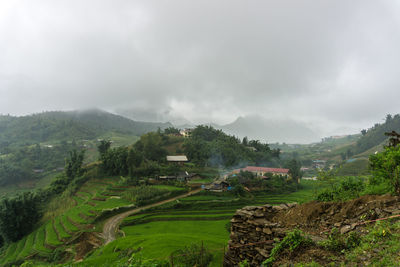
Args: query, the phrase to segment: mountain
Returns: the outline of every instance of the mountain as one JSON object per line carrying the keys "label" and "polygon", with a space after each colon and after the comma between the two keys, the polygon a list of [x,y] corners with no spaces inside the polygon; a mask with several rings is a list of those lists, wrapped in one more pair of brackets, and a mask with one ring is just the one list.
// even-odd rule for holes
{"label": "mountain", "polygon": [[158,123],[134,121],[124,117],[96,109],[81,111],[54,111],[18,117],[12,116],[0,116],[0,148],[5,145],[14,144],[30,144],[48,141],[58,141],[78,139],[94,139],[106,133],[111,131],[139,136],[147,132],[156,130],[159,128],[163,129],[172,126],[170,123]]}
{"label": "mountain", "polygon": [[255,139],[270,143],[276,142],[295,143],[307,143],[316,142],[320,140],[319,136],[304,124],[288,119],[277,120],[267,119],[257,115],[251,116],[239,117],[233,122],[229,124],[218,127],[229,134],[238,136],[241,138],[245,136],[249,137],[251,139]]}
{"label": "mountain", "polygon": [[131,119],[136,120],[152,122],[168,122],[172,123],[175,127],[180,128],[186,128],[183,126],[189,125],[193,128],[193,123],[188,120],[184,117],[180,115],[174,114],[168,109],[164,110],[158,110],[156,109],[152,110],[133,108],[129,109],[116,109],[115,113]]}

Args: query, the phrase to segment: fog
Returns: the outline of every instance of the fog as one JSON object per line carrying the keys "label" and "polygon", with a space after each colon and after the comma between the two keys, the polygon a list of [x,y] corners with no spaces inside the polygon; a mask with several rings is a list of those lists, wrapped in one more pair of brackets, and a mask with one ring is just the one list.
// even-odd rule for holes
{"label": "fog", "polygon": [[72,1],[0,1],[0,113],[20,115],[49,110],[66,110],[96,107],[126,115],[137,120],[150,120],[173,121],[177,123],[209,123],[228,124],[240,116],[260,116],[268,120],[293,120],[310,128],[320,136],[357,132],[383,120],[387,113],[400,113],[398,102],[400,94],[400,5],[398,1],[221,1],[100,1]]}

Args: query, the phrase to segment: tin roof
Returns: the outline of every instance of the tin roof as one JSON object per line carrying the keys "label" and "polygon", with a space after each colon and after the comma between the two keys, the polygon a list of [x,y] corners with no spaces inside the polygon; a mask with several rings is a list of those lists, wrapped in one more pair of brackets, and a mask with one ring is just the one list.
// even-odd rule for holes
{"label": "tin roof", "polygon": [[188,160],[186,156],[185,155],[182,155],[178,156],[167,156],[167,161],[176,162],[187,162]]}

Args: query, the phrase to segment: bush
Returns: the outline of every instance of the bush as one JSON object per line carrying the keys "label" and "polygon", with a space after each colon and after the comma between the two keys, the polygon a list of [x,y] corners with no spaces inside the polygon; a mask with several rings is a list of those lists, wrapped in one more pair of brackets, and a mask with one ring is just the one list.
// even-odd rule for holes
{"label": "bush", "polygon": [[328,236],[328,238],[327,240],[320,243],[322,246],[331,251],[341,251],[346,248],[346,246],[345,241],[343,237],[340,233],[337,228],[333,228]]}
{"label": "bush", "polygon": [[333,228],[328,236],[327,240],[320,243],[322,246],[331,251],[339,252],[344,250],[354,248],[360,245],[361,241],[361,237],[359,233],[357,232],[351,232],[345,237],[344,235],[340,234],[337,228]]}
{"label": "bush", "polygon": [[304,236],[303,232],[302,231],[298,229],[294,229],[293,231],[288,232],[281,242],[277,243],[273,249],[271,250],[270,257],[263,262],[261,266],[271,266],[274,261],[275,261],[277,257],[283,250],[287,249],[291,252],[292,252],[301,246],[308,246],[314,243],[313,242],[310,238]]}
{"label": "bush", "polygon": [[395,147],[386,147],[384,151],[370,156],[370,164],[372,171],[373,175],[377,181],[386,181],[390,184],[391,190],[394,194],[400,195],[400,146]]}
{"label": "bush", "polygon": [[359,197],[365,188],[365,183],[363,179],[359,177],[346,177],[341,179],[335,183],[329,188],[324,189],[322,192],[317,195],[316,199],[319,201],[343,201]]}

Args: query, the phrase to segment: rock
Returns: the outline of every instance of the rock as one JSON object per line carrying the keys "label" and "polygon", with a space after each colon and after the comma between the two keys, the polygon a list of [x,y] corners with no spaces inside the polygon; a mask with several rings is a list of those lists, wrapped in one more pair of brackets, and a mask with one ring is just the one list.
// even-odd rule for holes
{"label": "rock", "polygon": [[284,204],[280,204],[279,206],[283,208],[281,209],[287,209],[288,207],[288,205]]}
{"label": "rock", "polygon": [[276,211],[280,211],[285,209],[287,207],[284,208],[279,205],[280,206],[273,206],[272,209]]}
{"label": "rock", "polygon": [[249,220],[248,223],[250,224],[259,226],[263,226],[269,223],[270,222],[265,219],[256,219],[254,220]]}
{"label": "rock", "polygon": [[251,211],[252,211],[260,208],[257,206],[247,206],[243,208],[242,209],[242,210]]}
{"label": "rock", "polygon": [[344,234],[350,231],[351,230],[351,226],[350,225],[346,225],[344,226],[340,229],[340,233],[343,234]]}
{"label": "rock", "polygon": [[264,212],[261,210],[256,210],[254,214],[254,218],[255,217],[261,218],[259,217],[264,217]]}
{"label": "rock", "polygon": [[271,229],[267,227],[268,228],[264,228],[263,231],[264,233],[269,235],[273,233],[272,232]]}
{"label": "rock", "polygon": [[235,215],[236,217],[236,215],[242,217],[250,217],[254,214],[250,212],[242,209],[243,210],[238,210]]}
{"label": "rock", "polygon": [[239,218],[235,217],[234,217],[229,221],[232,223],[238,223],[243,222],[243,220]]}
{"label": "rock", "polygon": [[378,216],[382,213],[381,209],[379,208],[375,208],[375,211]]}
{"label": "rock", "polygon": [[254,249],[260,253],[258,254],[261,254],[264,258],[268,258],[269,256],[269,252],[263,249],[255,247],[257,248]]}

